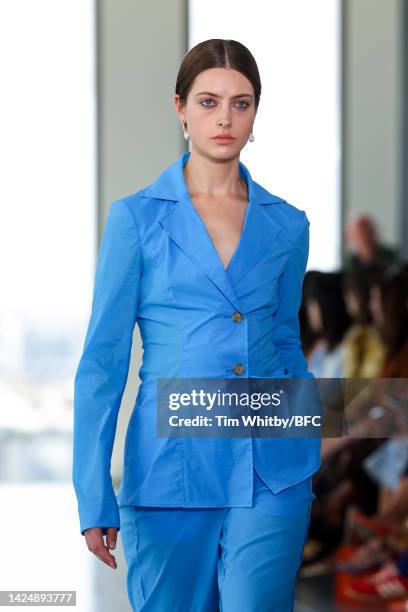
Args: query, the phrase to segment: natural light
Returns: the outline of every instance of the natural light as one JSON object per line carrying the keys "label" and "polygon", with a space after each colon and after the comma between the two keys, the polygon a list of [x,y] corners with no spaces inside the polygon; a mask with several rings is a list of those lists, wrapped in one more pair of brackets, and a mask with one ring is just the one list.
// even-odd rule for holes
{"label": "natural light", "polygon": [[340,165],[341,161],[340,130],[341,103],[340,96],[340,0],[272,0],[250,4],[241,0],[230,3],[221,3],[214,0],[189,0],[189,48],[208,38],[229,38],[238,40],[247,46],[254,55],[259,67],[262,83],[261,101],[254,128],[255,141],[246,145],[240,159],[249,167],[252,177],[272,192],[305,211],[310,221],[310,251],[308,267],[328,272],[340,265]]}

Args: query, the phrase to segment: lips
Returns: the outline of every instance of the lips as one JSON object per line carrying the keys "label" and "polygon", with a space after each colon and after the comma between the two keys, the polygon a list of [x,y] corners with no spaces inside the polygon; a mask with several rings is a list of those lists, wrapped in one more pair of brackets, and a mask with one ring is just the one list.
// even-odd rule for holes
{"label": "lips", "polygon": [[222,140],[229,141],[235,139],[231,136],[227,135],[219,135],[213,138],[217,140]]}

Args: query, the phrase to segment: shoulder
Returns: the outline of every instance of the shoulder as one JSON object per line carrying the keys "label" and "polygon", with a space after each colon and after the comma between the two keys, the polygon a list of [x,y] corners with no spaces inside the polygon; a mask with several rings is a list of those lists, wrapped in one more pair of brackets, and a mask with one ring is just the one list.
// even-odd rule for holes
{"label": "shoulder", "polygon": [[280,213],[283,226],[289,232],[292,237],[298,236],[308,230],[310,223],[305,211],[297,206],[287,201],[280,203],[281,209]]}
{"label": "shoulder", "polygon": [[126,217],[132,217],[135,224],[139,226],[152,223],[156,219],[160,217],[162,213],[169,209],[174,203],[169,201],[161,200],[152,197],[146,193],[147,187],[143,187],[137,191],[123,196],[111,202],[110,208],[115,215]]}
{"label": "shoulder", "polygon": [[262,207],[265,212],[288,238],[291,243],[296,242],[297,238],[304,233],[307,234],[310,223],[306,213],[303,209],[288,200],[269,191],[260,185],[256,183],[256,194],[262,194],[261,202],[263,205]]}
{"label": "shoulder", "polygon": [[123,196],[116,201],[122,202],[122,206],[126,206],[130,211],[134,213],[138,213],[149,205],[154,198],[150,198],[146,193],[148,186],[145,186],[137,191]]}

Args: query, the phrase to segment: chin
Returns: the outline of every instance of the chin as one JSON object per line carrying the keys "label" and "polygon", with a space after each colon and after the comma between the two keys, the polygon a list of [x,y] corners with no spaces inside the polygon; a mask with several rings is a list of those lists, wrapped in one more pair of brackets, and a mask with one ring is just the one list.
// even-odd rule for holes
{"label": "chin", "polygon": [[241,148],[235,140],[234,142],[226,145],[219,144],[213,143],[211,147],[211,153],[216,156],[222,158],[228,158],[236,156],[240,153],[242,146]]}

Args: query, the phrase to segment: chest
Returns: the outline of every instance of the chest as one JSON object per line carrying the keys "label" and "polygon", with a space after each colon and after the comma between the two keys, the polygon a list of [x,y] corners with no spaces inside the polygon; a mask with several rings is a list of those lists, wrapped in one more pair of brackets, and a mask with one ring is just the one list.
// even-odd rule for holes
{"label": "chest", "polygon": [[225,269],[227,268],[239,244],[242,235],[248,203],[244,198],[227,198],[217,199],[197,196],[192,199],[192,203],[202,222]]}
{"label": "chest", "polygon": [[159,211],[157,220],[151,218],[140,221],[140,234],[142,238],[143,266],[139,311],[146,315],[145,310],[163,304],[167,294],[170,303],[189,313],[206,312],[223,312],[227,317],[235,310],[248,313],[253,312],[259,317],[269,316],[276,305],[279,279],[292,248],[286,233],[281,231],[281,225],[260,205],[250,200],[245,209],[245,203],[240,207],[222,206],[215,216],[208,206],[200,207],[200,202],[186,199]]}

